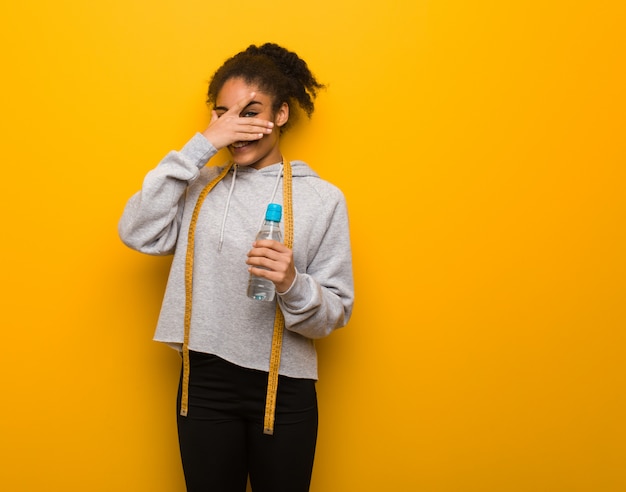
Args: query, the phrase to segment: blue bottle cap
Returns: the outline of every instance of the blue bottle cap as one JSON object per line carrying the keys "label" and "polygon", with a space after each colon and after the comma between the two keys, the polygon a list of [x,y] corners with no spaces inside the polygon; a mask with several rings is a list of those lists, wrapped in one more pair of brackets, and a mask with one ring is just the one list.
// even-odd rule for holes
{"label": "blue bottle cap", "polygon": [[282,212],[282,205],[274,203],[269,203],[266,212],[265,220],[277,222],[281,222]]}

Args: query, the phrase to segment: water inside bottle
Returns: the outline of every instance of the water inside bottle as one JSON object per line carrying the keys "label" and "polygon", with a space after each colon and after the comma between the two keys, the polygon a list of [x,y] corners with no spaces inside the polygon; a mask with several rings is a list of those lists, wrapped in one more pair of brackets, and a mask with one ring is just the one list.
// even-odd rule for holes
{"label": "water inside bottle", "polygon": [[263,301],[272,301],[274,297],[275,290],[274,285],[271,281],[257,277],[251,277],[249,282],[248,289],[248,296],[254,300]]}

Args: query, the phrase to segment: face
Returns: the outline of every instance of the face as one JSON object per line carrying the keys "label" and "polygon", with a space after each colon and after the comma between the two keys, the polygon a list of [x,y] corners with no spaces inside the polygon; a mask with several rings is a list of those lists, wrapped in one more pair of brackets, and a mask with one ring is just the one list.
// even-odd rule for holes
{"label": "face", "polygon": [[248,166],[258,169],[280,162],[282,158],[279,145],[280,133],[280,127],[284,125],[288,118],[288,106],[285,102],[277,112],[273,112],[273,100],[270,95],[259,91],[256,85],[247,84],[242,78],[232,78],[225,82],[216,98],[215,110],[218,116],[223,115],[227,110],[246,97],[252,92],[256,93],[255,99],[242,110],[239,117],[249,117],[258,118],[274,122],[275,126],[271,134],[265,135],[259,140],[244,142],[236,142],[228,147],[235,163],[241,166]]}

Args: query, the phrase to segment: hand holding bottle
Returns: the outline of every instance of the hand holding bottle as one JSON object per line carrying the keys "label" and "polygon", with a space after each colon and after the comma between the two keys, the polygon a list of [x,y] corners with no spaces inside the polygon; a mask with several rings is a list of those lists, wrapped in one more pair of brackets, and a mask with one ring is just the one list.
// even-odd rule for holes
{"label": "hand holding bottle", "polygon": [[278,241],[267,239],[254,241],[252,249],[248,253],[248,257],[246,262],[249,266],[249,272],[257,276],[271,280],[274,284],[278,292],[285,292],[291,287],[296,276],[296,271],[293,259],[293,251]]}
{"label": "hand holding bottle", "polygon": [[252,248],[248,253],[248,257],[246,262],[249,266],[248,270],[250,274],[247,293],[248,297],[261,301],[273,301],[276,292],[284,292],[289,289],[295,278],[296,272],[293,262],[293,255],[291,249],[282,244],[283,237],[280,223],[282,216],[282,206],[275,203],[270,203],[267,208],[263,224],[257,235]]}

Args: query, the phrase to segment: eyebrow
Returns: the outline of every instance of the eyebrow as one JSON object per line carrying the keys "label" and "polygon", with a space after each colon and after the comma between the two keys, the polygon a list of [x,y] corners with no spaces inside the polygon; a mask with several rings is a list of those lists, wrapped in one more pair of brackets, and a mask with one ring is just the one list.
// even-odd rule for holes
{"label": "eyebrow", "polygon": [[[253,100],[245,106],[242,110],[243,111],[253,105],[258,104],[263,104],[259,101],[257,101]],[[224,111],[224,112],[228,111],[228,108],[224,106],[217,106],[213,108],[216,111]]]}

